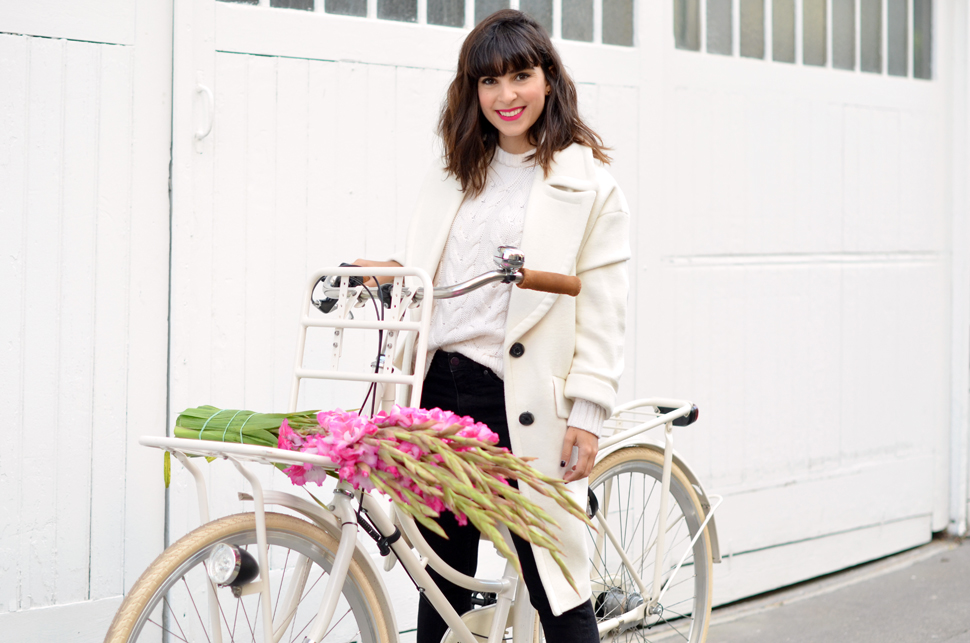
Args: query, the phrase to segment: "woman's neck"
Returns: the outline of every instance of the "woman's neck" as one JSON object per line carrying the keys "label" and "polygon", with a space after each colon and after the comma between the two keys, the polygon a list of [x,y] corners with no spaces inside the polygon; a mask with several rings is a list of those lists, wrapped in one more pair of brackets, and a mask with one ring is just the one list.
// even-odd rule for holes
{"label": "woman's neck", "polygon": [[520,136],[512,137],[503,136],[500,132],[498,143],[499,147],[504,151],[511,154],[522,154],[530,151],[536,147],[531,141],[527,133]]}

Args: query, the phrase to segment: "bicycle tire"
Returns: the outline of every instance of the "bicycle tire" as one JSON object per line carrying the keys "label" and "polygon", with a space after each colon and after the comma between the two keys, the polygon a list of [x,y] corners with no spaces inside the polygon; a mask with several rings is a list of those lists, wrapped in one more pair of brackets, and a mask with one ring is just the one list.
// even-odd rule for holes
{"label": "bicycle tire", "polygon": [[[255,514],[248,513],[228,516],[208,523],[189,533],[167,549],[146,569],[125,598],[114,618],[105,639],[105,643],[129,643],[160,640],[211,641],[208,614],[207,578],[204,563],[213,546],[224,542],[250,547],[255,558]],[[326,583],[321,581],[328,575],[338,543],[331,535],[316,525],[288,515],[267,512],[266,523],[274,601],[274,619],[282,601],[277,598],[287,574],[292,552],[300,553],[311,561],[309,576],[299,584],[301,600],[287,640],[301,640],[319,605],[319,595]],[[380,643],[395,639],[385,616],[390,609],[385,596],[368,579],[357,552],[352,559],[327,641],[359,641],[363,643]],[[258,594],[235,600],[229,588],[219,588],[220,624],[224,642],[262,640],[262,625]],[[239,624],[241,610],[244,623]],[[350,616],[355,621],[348,626]]]}
{"label": "bicycle tire", "polygon": [[[655,537],[658,524],[664,454],[648,447],[632,446],[610,453],[595,465],[590,477],[590,486],[614,534],[628,554],[646,549]],[[709,531],[705,528],[661,602],[660,620],[651,626],[639,625],[622,632],[614,631],[603,634],[603,640],[654,642],[671,640],[703,643],[706,639],[712,606],[713,568]],[[705,514],[699,497],[686,475],[674,463],[671,474],[668,522],[661,586],[665,584],[703,522]],[[594,605],[598,622],[619,614],[617,603],[621,600],[636,600],[639,590],[617,555],[611,555],[612,544],[603,534],[589,531]],[[652,547],[633,561],[644,584],[651,590],[655,554]],[[607,488],[611,483],[613,490],[607,499]]]}

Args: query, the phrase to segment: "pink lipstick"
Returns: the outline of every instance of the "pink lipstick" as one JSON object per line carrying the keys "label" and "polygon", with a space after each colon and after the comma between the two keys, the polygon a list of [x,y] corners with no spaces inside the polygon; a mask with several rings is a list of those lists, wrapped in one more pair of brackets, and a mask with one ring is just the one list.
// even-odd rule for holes
{"label": "pink lipstick", "polygon": [[[516,120],[521,117],[525,110],[524,106],[513,108],[506,110],[496,110],[496,112],[502,120],[507,121],[512,121]],[[506,114],[512,114],[507,116]]]}

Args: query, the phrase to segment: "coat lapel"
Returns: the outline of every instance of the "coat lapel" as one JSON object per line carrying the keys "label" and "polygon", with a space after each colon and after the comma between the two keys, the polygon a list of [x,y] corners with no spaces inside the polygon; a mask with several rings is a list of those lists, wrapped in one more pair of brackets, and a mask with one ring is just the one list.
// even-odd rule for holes
{"label": "coat lapel", "polygon": [[[527,269],[575,274],[576,258],[596,195],[595,169],[591,152],[586,148],[574,144],[557,155],[548,177],[544,177],[541,169],[537,173],[526,212],[521,249],[525,256]],[[513,343],[538,322],[555,302],[557,295],[516,288],[512,289],[506,325],[506,345]]]}

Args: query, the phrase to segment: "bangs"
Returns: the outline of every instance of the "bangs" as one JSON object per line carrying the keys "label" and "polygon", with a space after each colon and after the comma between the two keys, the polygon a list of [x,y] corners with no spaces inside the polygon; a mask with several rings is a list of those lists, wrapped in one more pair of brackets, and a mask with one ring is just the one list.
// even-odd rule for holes
{"label": "bangs", "polygon": [[527,31],[517,29],[512,25],[500,24],[486,37],[479,40],[468,53],[467,70],[470,77],[476,81],[483,77],[497,77],[510,73],[543,65],[545,57],[540,43]]}

